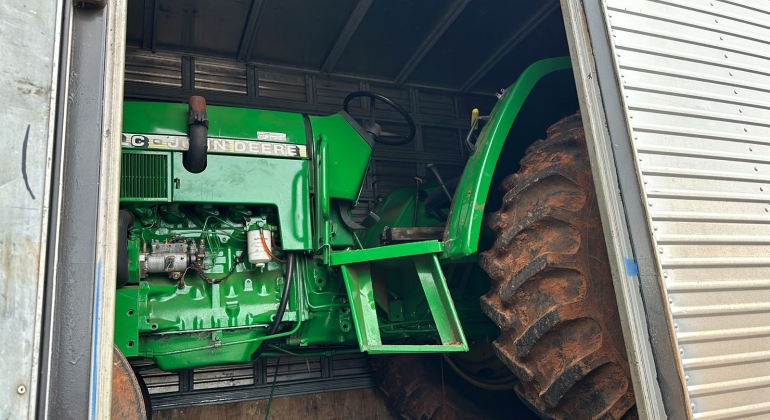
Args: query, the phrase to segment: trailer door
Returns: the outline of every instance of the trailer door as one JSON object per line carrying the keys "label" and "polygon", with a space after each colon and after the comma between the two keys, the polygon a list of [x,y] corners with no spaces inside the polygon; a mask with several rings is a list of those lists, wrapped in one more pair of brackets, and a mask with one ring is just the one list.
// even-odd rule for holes
{"label": "trailer door", "polygon": [[633,362],[640,414],[647,418],[766,418],[770,412],[770,262],[770,76],[768,5],[758,0],[716,0],[704,3],[679,0],[562,0],[583,109],[608,245],[616,268],[615,284],[623,320],[628,350]]}

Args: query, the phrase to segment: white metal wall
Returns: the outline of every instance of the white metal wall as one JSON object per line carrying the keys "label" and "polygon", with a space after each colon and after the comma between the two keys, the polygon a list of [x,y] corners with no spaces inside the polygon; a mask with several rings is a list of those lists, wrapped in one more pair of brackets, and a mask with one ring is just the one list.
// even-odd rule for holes
{"label": "white metal wall", "polygon": [[0,60],[0,98],[0,112],[6,119],[0,128],[0,153],[3,157],[3,166],[0,170],[0,192],[3,198],[0,202],[0,251],[3,261],[0,265],[0,380],[2,387],[0,394],[0,419],[35,419],[36,415],[40,363],[42,320],[50,203],[51,156],[53,151],[59,51],[61,35],[58,29],[61,24],[62,8],[56,1],[0,1],[0,56],[7,58]]}
{"label": "white metal wall", "polygon": [[605,0],[606,17],[645,197],[651,229],[664,281],[686,386],[694,419],[770,419],[770,1],[758,0]]}

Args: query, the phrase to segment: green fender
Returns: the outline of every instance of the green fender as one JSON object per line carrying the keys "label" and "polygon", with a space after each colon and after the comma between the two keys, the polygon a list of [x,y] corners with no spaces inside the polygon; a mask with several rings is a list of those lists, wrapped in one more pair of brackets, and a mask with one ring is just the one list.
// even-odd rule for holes
{"label": "green fender", "polygon": [[444,258],[457,259],[469,256],[477,252],[485,207],[492,178],[505,141],[516,117],[536,84],[545,76],[558,71],[571,69],[570,57],[560,57],[538,61],[527,68],[518,79],[503,95],[492,110],[489,120],[480,133],[476,144],[477,149],[471,156],[466,165],[454,197],[444,238]]}

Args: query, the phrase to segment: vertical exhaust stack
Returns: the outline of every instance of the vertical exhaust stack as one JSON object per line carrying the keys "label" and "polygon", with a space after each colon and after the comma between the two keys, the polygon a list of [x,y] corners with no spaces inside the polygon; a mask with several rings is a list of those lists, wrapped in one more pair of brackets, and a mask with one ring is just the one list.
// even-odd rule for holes
{"label": "vertical exhaust stack", "polygon": [[191,173],[199,173],[205,170],[207,165],[207,138],[209,122],[206,115],[206,100],[201,96],[191,96],[189,99],[189,114],[188,121],[189,143],[189,149],[184,153],[183,160],[184,167]]}

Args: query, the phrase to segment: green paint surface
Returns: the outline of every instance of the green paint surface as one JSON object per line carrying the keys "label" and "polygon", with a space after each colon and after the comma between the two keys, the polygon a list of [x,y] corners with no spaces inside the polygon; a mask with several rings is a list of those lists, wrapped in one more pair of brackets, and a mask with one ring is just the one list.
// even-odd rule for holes
{"label": "green paint surface", "polygon": [[[315,354],[334,345],[334,351],[346,352],[359,350],[380,353],[466,351],[466,336],[475,340],[493,340],[500,331],[480,311],[478,298],[489,289],[489,279],[476,263],[480,228],[492,175],[503,145],[520,108],[536,83],[548,73],[571,68],[568,57],[538,62],[528,68],[495,106],[464,172],[446,224],[445,240],[380,246],[378,237],[384,227],[413,226],[414,188],[392,191],[375,210],[382,219],[362,236],[363,249],[359,249],[351,231],[342,221],[337,204],[356,202],[373,149],[342,113],[324,117],[309,116],[310,134],[301,114],[211,106],[207,107],[210,137],[257,140],[257,132],[284,133],[288,143],[308,146],[307,159],[209,154],[207,169],[200,174],[188,173],[182,165],[182,153],[124,149],[121,206],[136,216],[129,238],[129,284],[116,292],[115,342],[126,356],[152,358],[161,369],[171,370],[250,361],[250,355],[264,339],[272,339],[269,354]],[[196,272],[186,271],[183,286],[162,272],[140,277],[138,260],[144,243],[178,239],[202,241],[207,245],[206,276],[217,279],[234,272],[220,284],[208,284]],[[276,232],[274,253],[284,259],[288,250],[297,252],[296,272],[289,302],[280,330],[269,338],[266,333],[286,284],[284,263],[272,261],[262,267],[241,261],[248,230],[261,227]],[[125,102],[124,133],[185,136],[187,132],[187,103]],[[436,214],[425,214],[422,200],[418,205],[417,226],[441,226],[444,221]]]}
{"label": "green paint surface", "polygon": [[527,68],[513,85],[509,87],[493,109],[487,122],[480,132],[476,145],[477,149],[468,160],[456,192],[445,236],[445,256],[449,258],[462,258],[472,255],[477,251],[486,203],[492,178],[504,144],[515,119],[527,98],[537,83],[544,77],[553,72],[572,69],[569,56],[538,61]]}
{"label": "green paint surface", "polygon": [[[305,145],[307,141],[302,115],[293,113],[252,109],[215,106],[207,106],[206,110],[209,123],[209,137],[219,137],[250,140],[257,140],[257,131],[286,134],[286,142],[294,144]],[[184,103],[175,103],[132,101],[125,101],[123,109],[123,132],[135,134],[146,134],[186,136],[188,132],[188,105]]]}

